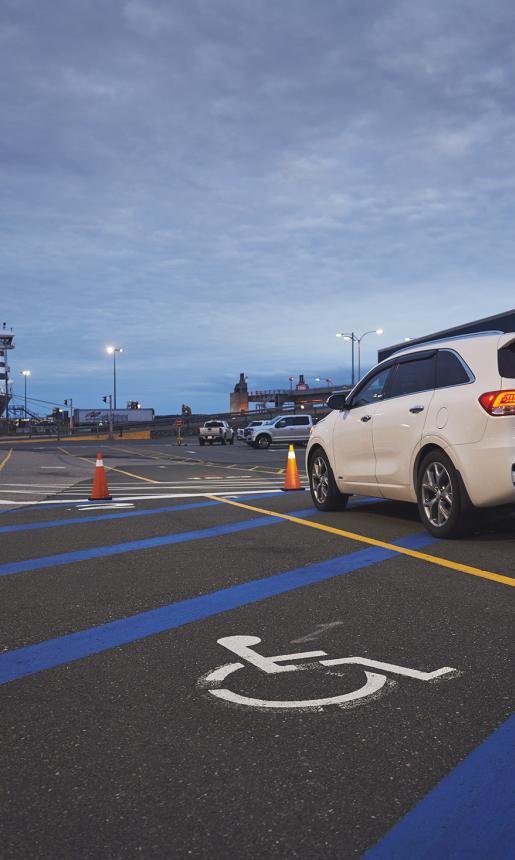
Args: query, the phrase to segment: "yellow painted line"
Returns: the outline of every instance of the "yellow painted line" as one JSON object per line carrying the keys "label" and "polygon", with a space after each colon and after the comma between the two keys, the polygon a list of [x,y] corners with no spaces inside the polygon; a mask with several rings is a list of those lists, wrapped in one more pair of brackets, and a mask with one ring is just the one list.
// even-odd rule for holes
{"label": "yellow painted line", "polygon": [[210,495],[208,498],[261,514],[279,518],[328,533],[340,536],[369,545],[383,548],[404,555],[439,566],[514,587],[515,583],[515,578],[505,576],[442,558],[434,556],[415,550],[398,546],[390,543],[333,527],[303,519],[290,515],[276,512],[233,501],[221,496]]}
{"label": "yellow painted line", "polygon": [[0,461],[0,471],[2,471],[2,470],[10,458],[13,452],[13,449],[11,448],[5,457],[1,463]]}
{"label": "yellow painted line", "polygon": [[[156,485],[159,485],[161,482],[148,478],[139,475],[114,467],[113,467],[104,464],[104,468],[111,471],[114,471],[138,480]],[[77,459],[82,460],[89,463],[95,463],[95,459],[87,458],[79,456],[74,455],[70,452],[63,448],[57,448],[70,456],[73,456]]]}

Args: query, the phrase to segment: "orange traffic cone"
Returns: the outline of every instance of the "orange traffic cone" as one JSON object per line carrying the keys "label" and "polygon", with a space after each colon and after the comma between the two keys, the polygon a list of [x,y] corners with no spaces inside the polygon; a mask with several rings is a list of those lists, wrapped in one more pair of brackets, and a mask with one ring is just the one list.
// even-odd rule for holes
{"label": "orange traffic cone", "polygon": [[101,452],[98,452],[97,456],[95,469],[91,494],[89,498],[90,501],[99,501],[103,500],[107,501],[112,499],[109,492],[106,474]]}
{"label": "orange traffic cone", "polygon": [[303,490],[300,481],[296,461],[296,457],[293,444],[290,444],[289,447],[286,473],[284,485],[282,486],[283,491],[296,491]]}

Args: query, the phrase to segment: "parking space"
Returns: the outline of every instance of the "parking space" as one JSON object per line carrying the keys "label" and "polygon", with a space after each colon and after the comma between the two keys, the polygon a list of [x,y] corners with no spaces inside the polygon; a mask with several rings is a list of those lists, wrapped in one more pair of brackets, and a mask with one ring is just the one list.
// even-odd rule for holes
{"label": "parking space", "polygon": [[[343,514],[323,514],[313,508],[309,492],[281,493],[285,452],[214,449],[207,460],[153,443],[141,443],[127,451],[105,449],[113,502],[130,498],[130,509],[86,504],[89,485],[83,477],[40,503],[7,510],[0,516],[0,604],[5,607],[0,659],[4,721],[3,783],[8,811],[2,822],[5,858],[51,857],[360,857],[370,850],[374,857],[505,857],[512,828],[513,768],[495,764],[508,761],[513,738],[513,680],[514,520],[497,518],[465,541],[436,541],[422,529],[413,506],[355,497]],[[92,450],[67,445],[62,458],[79,459],[91,471]],[[17,479],[12,457],[0,477],[3,499]],[[248,464],[268,470],[265,482],[252,476]],[[480,825],[486,789],[489,797],[488,816]],[[164,461],[170,475],[155,477]],[[413,829],[413,815],[427,823]]]}

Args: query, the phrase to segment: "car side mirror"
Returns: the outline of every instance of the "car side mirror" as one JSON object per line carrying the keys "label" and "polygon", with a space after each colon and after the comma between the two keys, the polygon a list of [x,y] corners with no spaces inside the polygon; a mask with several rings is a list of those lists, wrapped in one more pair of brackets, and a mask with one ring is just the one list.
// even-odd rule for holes
{"label": "car side mirror", "polygon": [[327,401],[327,405],[330,409],[343,411],[347,404],[347,395],[343,393],[335,393],[329,396]]}

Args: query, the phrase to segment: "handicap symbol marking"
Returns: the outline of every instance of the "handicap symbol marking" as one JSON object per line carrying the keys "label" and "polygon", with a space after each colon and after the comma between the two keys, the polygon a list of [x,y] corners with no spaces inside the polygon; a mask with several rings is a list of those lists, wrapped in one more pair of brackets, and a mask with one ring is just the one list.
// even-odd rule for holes
{"label": "handicap symbol marking", "polygon": [[[206,689],[210,695],[233,704],[263,710],[320,710],[328,706],[335,705],[341,708],[349,707],[354,703],[362,704],[376,698],[394,683],[388,676],[391,675],[409,678],[425,682],[458,675],[459,671],[451,667],[443,667],[430,672],[426,672],[385,662],[359,657],[349,657],[315,660],[318,664],[329,667],[348,665],[357,665],[365,667],[366,682],[356,690],[335,696],[301,700],[267,700],[247,697],[222,686],[223,682],[231,675],[249,664],[267,675],[300,671],[309,667],[305,661],[328,656],[325,651],[320,650],[292,653],[267,657],[257,652],[252,646],[260,644],[262,640],[258,637],[238,635],[220,638],[217,643],[246,661],[225,664],[200,679],[200,686]],[[366,670],[368,669],[382,670],[380,673]]]}

